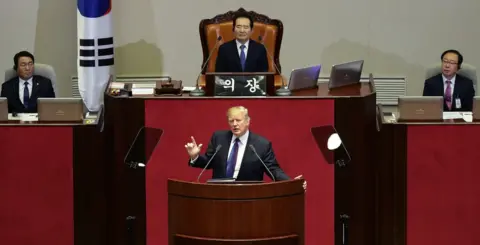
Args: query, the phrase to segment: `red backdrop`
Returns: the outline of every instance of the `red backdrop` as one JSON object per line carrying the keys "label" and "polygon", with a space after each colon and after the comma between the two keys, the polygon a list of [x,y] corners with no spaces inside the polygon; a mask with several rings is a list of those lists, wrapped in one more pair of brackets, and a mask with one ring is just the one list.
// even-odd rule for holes
{"label": "red backdrop", "polygon": [[[168,240],[167,211],[167,179],[172,178],[195,181],[201,169],[188,167],[188,158],[184,146],[190,139],[193,135],[198,143],[204,143],[203,152],[214,130],[228,129],[226,111],[230,106],[242,105],[248,108],[251,119],[250,130],[271,140],[279,163],[286,173],[292,177],[302,174],[308,182],[308,190],[306,194],[306,245],[327,244],[333,244],[334,238],[334,184],[333,165],[328,165],[321,154],[310,131],[312,127],[324,125],[334,125],[334,100],[304,99],[219,99],[215,100],[195,99],[187,100],[147,100],[145,104],[146,126],[160,128],[165,131],[147,166],[146,175],[147,241],[148,245],[166,244]],[[203,181],[211,177],[211,172],[207,170],[202,177]]]}
{"label": "red backdrop", "polygon": [[480,180],[478,176],[480,172],[480,125],[443,125],[441,126],[408,126],[407,142],[407,245],[423,245],[427,244],[444,245],[458,244],[469,245],[480,245],[480,237],[478,233],[480,229]]}
{"label": "red backdrop", "polygon": [[9,127],[1,126],[0,132],[0,244],[30,245],[73,244],[73,176],[72,161],[73,157],[72,136],[72,127]]}

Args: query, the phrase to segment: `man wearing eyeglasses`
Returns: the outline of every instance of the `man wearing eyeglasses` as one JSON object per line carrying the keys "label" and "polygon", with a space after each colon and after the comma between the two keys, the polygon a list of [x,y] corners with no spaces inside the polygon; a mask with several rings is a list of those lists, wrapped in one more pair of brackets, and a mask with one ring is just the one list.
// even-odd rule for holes
{"label": "man wearing eyeglasses", "polygon": [[442,68],[442,73],[432,77],[426,80],[424,85],[423,96],[444,96],[444,111],[472,111],[473,103],[473,99],[475,95],[475,91],[472,80],[458,74],[456,72],[460,69],[463,62],[463,57],[458,50],[447,50],[441,54]]}
{"label": "man wearing eyeglasses", "polygon": [[9,113],[37,113],[37,98],[41,97],[46,98],[54,98],[55,95],[51,80],[45,77],[37,75],[34,75],[34,57],[29,51],[21,51],[14,56],[14,64],[13,69],[17,72],[17,76],[3,83],[0,97],[6,97],[8,101],[8,109]]}

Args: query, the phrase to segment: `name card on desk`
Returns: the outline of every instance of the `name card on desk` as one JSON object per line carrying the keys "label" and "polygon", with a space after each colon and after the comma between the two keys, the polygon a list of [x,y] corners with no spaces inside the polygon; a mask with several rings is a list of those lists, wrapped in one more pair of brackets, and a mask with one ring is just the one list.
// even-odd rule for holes
{"label": "name card on desk", "polygon": [[31,121],[38,121],[38,113],[20,113],[15,115],[15,116],[11,113],[9,113],[8,116],[8,120],[17,121],[26,121],[24,122]]}
{"label": "name card on desk", "polygon": [[214,96],[267,96],[267,75],[218,75],[214,77]]}

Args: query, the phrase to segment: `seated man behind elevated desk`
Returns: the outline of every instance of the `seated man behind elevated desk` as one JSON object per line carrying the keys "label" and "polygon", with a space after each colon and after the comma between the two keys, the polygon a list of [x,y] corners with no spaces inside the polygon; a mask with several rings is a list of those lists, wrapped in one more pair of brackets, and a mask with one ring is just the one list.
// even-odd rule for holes
{"label": "seated man behind elevated desk", "polygon": [[30,53],[26,51],[21,51],[14,56],[14,69],[17,73],[17,76],[3,83],[0,97],[6,97],[8,101],[8,109],[9,113],[37,113],[37,97],[55,98],[55,95],[51,80],[43,76],[33,75],[34,71],[34,56]]}
{"label": "seated man behind elevated desk", "polygon": [[472,111],[473,103],[473,99],[475,95],[475,91],[472,80],[471,80],[456,73],[461,67],[463,60],[463,56],[456,50],[447,50],[441,55],[442,65],[442,73],[432,77],[426,80],[424,85],[423,96],[444,96],[444,111]]}
{"label": "seated man behind elevated desk", "polygon": [[217,72],[268,72],[268,61],[266,49],[262,44],[250,39],[253,28],[253,18],[246,13],[240,13],[233,19],[233,31],[235,36],[234,40],[225,43],[219,47],[218,54],[216,61],[215,70]]}

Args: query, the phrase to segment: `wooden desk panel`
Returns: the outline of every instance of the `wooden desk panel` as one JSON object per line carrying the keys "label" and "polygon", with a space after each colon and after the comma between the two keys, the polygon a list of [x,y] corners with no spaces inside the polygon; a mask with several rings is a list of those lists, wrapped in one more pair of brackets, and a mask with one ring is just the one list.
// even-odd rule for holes
{"label": "wooden desk panel", "polygon": [[478,244],[480,240],[475,234],[480,228],[477,221],[480,216],[480,194],[480,181],[476,175],[480,171],[478,146],[480,142],[480,125],[476,124],[435,123],[413,124],[384,124],[380,133],[378,170],[378,203],[377,238],[380,244],[418,245],[423,244],[436,244],[440,245],[455,244]]}
{"label": "wooden desk panel", "polygon": [[47,124],[0,124],[0,195],[3,199],[0,203],[0,227],[0,239],[2,244],[37,244],[41,245],[54,244],[105,244],[106,230],[106,219],[105,215],[106,207],[104,181],[104,141],[95,126]]}
{"label": "wooden desk panel", "polygon": [[[145,170],[126,170],[123,158],[139,129],[146,125],[164,128],[163,123],[173,126],[186,125],[185,105],[202,105],[205,111],[202,118],[196,117],[188,119],[189,123],[186,134],[178,139],[171,135],[171,130],[165,131],[160,144],[166,147],[161,152],[152,156],[152,161],[169,151],[178,151],[178,161],[184,153],[182,147],[190,134],[201,134],[205,137],[213,132],[212,130],[225,128],[222,117],[226,104],[237,105],[247,104],[251,112],[255,112],[255,106],[250,103],[278,103],[274,111],[256,111],[266,117],[270,115],[272,128],[290,124],[293,129],[301,130],[296,126],[307,118],[315,118],[320,116],[333,117],[334,123],[352,157],[352,163],[347,167],[334,166],[335,170],[334,184],[335,188],[335,212],[333,217],[335,233],[335,244],[342,244],[343,236],[357,244],[374,244],[375,188],[375,150],[373,145],[376,128],[375,93],[370,84],[362,84],[350,91],[346,91],[342,96],[318,96],[318,90],[297,92],[290,97],[242,98],[236,97],[224,98],[177,96],[142,96],[130,98],[117,98],[106,96],[106,121],[105,128],[108,138],[115,138],[111,145],[114,156],[110,163],[111,177],[115,182],[111,183],[112,205],[109,210],[109,242],[116,244],[126,244],[131,240],[144,245],[147,240],[151,243],[166,242],[166,231],[158,229],[151,230],[147,233],[147,220],[149,227],[156,227],[164,221],[153,215],[146,218],[145,206],[153,207],[145,202],[146,194],[151,191],[160,195],[164,188],[160,178],[145,177]],[[332,243],[326,235],[320,239],[319,232],[326,232],[307,225],[307,244]],[[334,114],[326,114],[322,107],[312,108],[312,104],[317,106],[318,100],[334,100]],[[252,120],[252,129],[263,135],[261,128],[267,126],[266,118],[260,123],[256,115]],[[130,215],[136,217],[131,227],[133,232],[125,232],[125,217]],[[294,113],[277,119],[276,115],[287,115],[290,109],[286,105],[303,103],[309,106],[297,106]],[[164,165],[157,163],[146,174],[161,173]],[[146,118],[162,118],[162,125],[147,123]],[[339,217],[347,217],[348,233],[343,234],[343,220]],[[185,162],[185,170],[192,176],[199,171],[187,167]],[[201,126],[214,121],[215,128],[209,127],[207,131]],[[370,91],[364,98],[359,90]],[[218,111],[218,103],[224,104],[222,111]],[[297,114],[309,107],[309,113]],[[146,181],[152,188],[145,190]],[[320,195],[308,191],[307,195]],[[194,124],[199,127],[194,131]],[[306,137],[311,137],[310,135],[302,133]],[[204,103],[214,105],[208,107]],[[319,237],[312,241],[311,237]],[[323,222],[321,217],[318,222]],[[169,141],[174,138],[174,142]]]}

